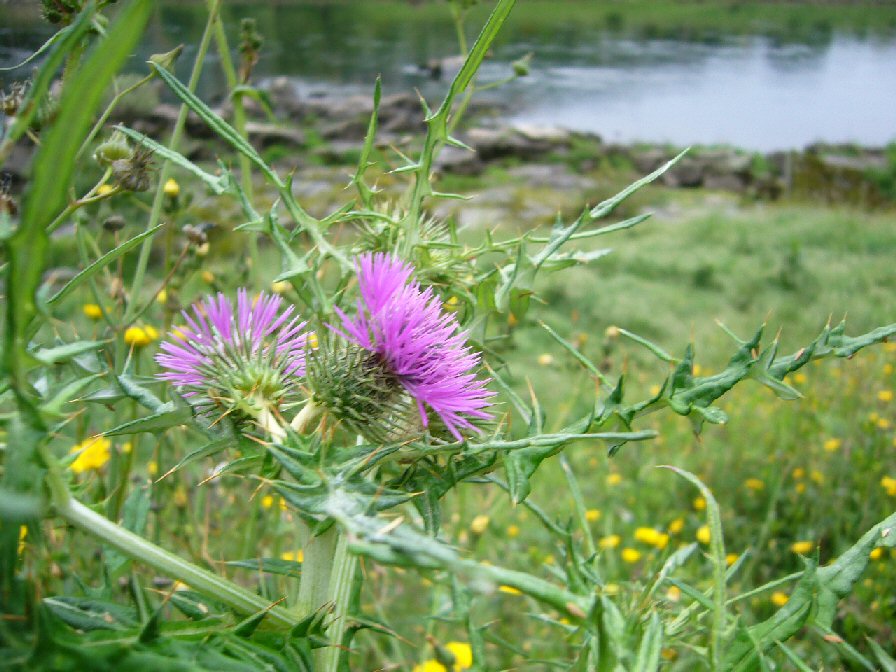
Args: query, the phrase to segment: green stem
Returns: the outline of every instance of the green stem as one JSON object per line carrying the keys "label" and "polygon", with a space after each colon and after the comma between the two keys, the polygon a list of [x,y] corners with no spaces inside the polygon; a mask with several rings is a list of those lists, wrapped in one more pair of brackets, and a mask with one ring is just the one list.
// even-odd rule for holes
{"label": "green stem", "polygon": [[281,607],[274,606],[259,596],[242,587],[188,562],[105,518],[73,498],[69,497],[66,501],[59,501],[55,503],[57,513],[68,522],[132,558],[170,577],[181,581],[197,591],[224,604],[240,614],[250,615],[265,611],[269,620],[286,628],[295,626],[302,618]]}
{"label": "green stem", "polygon": [[[188,83],[189,92],[195,92],[209,46],[221,0],[212,0],[208,19],[201,39]],[[123,322],[127,323],[132,319],[136,303],[133,296],[142,287],[152,247],[152,238],[147,238],[142,244],[132,282],[130,298]],[[147,227],[153,229],[159,222],[165,197],[164,185],[168,178],[169,168],[167,162],[162,164],[158,176],[158,182]],[[182,136],[189,110],[185,103],[181,105],[168,146],[172,150],[176,150]],[[118,356],[122,356],[121,347]]]}
{"label": "green stem", "polygon": [[296,610],[299,615],[305,615],[315,612],[328,602],[330,575],[333,565],[339,533],[335,526],[320,535],[312,538],[310,528],[304,525],[303,559],[298,601]]}
{"label": "green stem", "polygon": [[[240,83],[231,56],[228,42],[223,24],[220,20],[215,22],[215,35],[216,45],[220,60],[221,67],[229,88],[233,105],[233,120],[234,128],[241,137],[248,139],[246,131],[246,124],[247,118],[241,95],[235,93],[236,88]],[[247,199],[251,202],[253,198],[253,189],[250,159],[244,154],[239,152],[238,157],[239,164],[241,187]],[[259,266],[258,247],[258,234],[250,231],[248,235],[249,241],[250,285],[257,276]],[[210,11],[215,0],[205,0]]]}
{"label": "green stem", "polygon": [[347,539],[345,535],[339,535],[330,577],[329,600],[333,605],[333,619],[326,632],[331,642],[331,646],[319,649],[317,653],[317,662],[321,672],[337,672],[340,668],[340,658],[343,652],[342,645],[348,623],[350,602],[357,563],[357,558],[349,552]]}

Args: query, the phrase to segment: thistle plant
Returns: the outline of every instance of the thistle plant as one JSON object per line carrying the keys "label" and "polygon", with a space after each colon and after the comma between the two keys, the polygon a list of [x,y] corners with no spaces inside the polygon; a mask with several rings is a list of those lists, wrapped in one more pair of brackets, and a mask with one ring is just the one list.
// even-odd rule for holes
{"label": "thistle plant", "polygon": [[[688,419],[693,432],[729,420],[719,401],[742,381],[753,380],[783,399],[798,398],[793,376],[804,366],[825,358],[846,358],[896,335],[896,324],[848,337],[843,324],[825,326],[816,338],[791,354],[779,354],[779,339],[763,340],[763,328],[735,341],[729,361],[714,374],[698,370],[692,346],[679,356],[622,327],[612,327],[613,348],[629,342],[658,360],[666,373],[647,395],[629,391],[631,378],[596,362],[573,336],[544,323],[540,333],[568,363],[577,396],[562,415],[547,416],[552,390],[522,384],[513,328],[539,314],[535,297],[546,277],[588,267],[607,251],[587,248],[593,239],[643,224],[644,213],[603,225],[624,200],[662,175],[675,160],[545,232],[461,237],[453,224],[433,225],[432,205],[448,197],[433,180],[434,160],[444,146],[467,147],[456,136],[480,66],[515,2],[499,0],[474,44],[467,50],[463,23],[470,2],[452,4],[466,60],[438,107],[421,106],[428,130],[414,151],[382,156],[376,146],[380,84],[352,184],[353,201],[318,219],[296,199],[291,182],[247,141],[240,97],[250,91],[233,67],[217,0],[208,0],[208,19],[187,84],[176,78],[165,55],[151,59],[146,80],[159,78],[183,106],[169,138],[151,138],[121,125],[94,146],[117,100],[101,112],[102,95],[137,44],[153,3],[130,0],[102,37],[96,33],[98,3],[48,3],[67,27],[56,36],[0,147],[0,159],[23,137],[57,70],[67,65],[57,119],[42,133],[20,212],[3,208],[6,290],[3,357],[5,442],[0,485],[0,632],[11,664],[38,670],[59,663],[103,669],[297,669],[324,672],[391,667],[424,670],[507,668],[525,658],[569,670],[768,669],[775,658],[807,668],[792,644],[802,628],[840,644],[837,603],[855,589],[866,566],[894,548],[896,515],[862,525],[825,565],[813,556],[801,558],[799,570],[757,586],[736,587],[733,578],[749,572],[750,552],[729,557],[720,505],[700,478],[675,466],[671,470],[700,502],[696,543],[672,543],[685,524],[641,528],[618,556],[627,572],[623,586],[614,550],[622,541],[609,519],[603,539],[593,536],[602,514],[588,504],[579,478],[601,466],[593,446],[605,447],[610,458],[658,438],[645,418],[663,410]],[[236,288],[202,265],[214,240],[182,211],[190,191],[237,205],[243,220],[232,234],[249,256]],[[489,511],[478,512],[468,530],[459,529],[470,495],[484,507],[523,510],[542,543],[537,567],[527,562],[507,527],[506,548],[484,563],[475,545],[491,533]],[[187,113],[193,112],[238,157],[240,176],[224,161],[198,165],[178,151]],[[235,102],[233,126],[194,93],[214,40]],[[44,277],[53,231],[63,232],[69,223],[82,270],[55,285]],[[508,640],[486,609],[510,597],[527,605],[501,611],[514,638],[523,627],[537,629],[539,652]],[[104,227],[120,188],[155,191],[133,214]],[[79,158],[95,154],[105,172],[86,192],[74,189]],[[412,660],[389,616],[425,622]],[[562,483],[543,498],[533,477],[550,460],[559,464]],[[744,611],[751,597],[795,585],[765,613]],[[387,171],[407,187],[397,202],[375,186]],[[64,320],[75,313],[89,319],[90,338],[73,337]],[[837,651],[843,659],[891,661],[870,644],[866,652]],[[114,167],[138,151],[139,175]],[[84,534],[96,541],[97,555],[78,555]],[[425,591],[433,618],[425,620],[415,599]],[[278,295],[257,292],[267,271]],[[586,453],[596,462],[584,473],[575,462]],[[159,166],[157,179],[149,180],[149,157]],[[193,306],[177,315],[179,295]],[[400,609],[382,592],[400,595]]]}

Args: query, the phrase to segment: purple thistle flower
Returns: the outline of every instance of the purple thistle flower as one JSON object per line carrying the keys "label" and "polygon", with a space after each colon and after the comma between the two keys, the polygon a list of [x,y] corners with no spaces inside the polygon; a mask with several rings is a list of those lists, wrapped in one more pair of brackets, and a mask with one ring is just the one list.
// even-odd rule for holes
{"label": "purple thistle flower", "polygon": [[239,289],[235,306],[222,294],[209,296],[193,305],[192,312],[182,311],[186,326],[173,329],[168,340],[162,342],[156,360],[165,371],[158,377],[176,385],[186,397],[194,398],[198,407],[218,406],[228,411],[236,410],[256,419],[278,408],[285,401],[298,400],[299,383],[305,372],[305,350],[308,337],[303,330],[306,324],[293,314],[293,305],[280,311],[281,297],[261,294],[253,300],[245,289]]}
{"label": "purple thistle flower", "polygon": [[362,255],[356,263],[361,298],[357,303],[357,315],[351,320],[342,310],[335,309],[342,321],[341,327],[329,327],[350,341],[376,356],[415,401],[424,427],[428,425],[426,406],[436,413],[456,439],[462,440],[459,428],[476,429],[469,418],[488,419],[492,417],[482,409],[487,408],[494,393],[485,387],[490,380],[477,378],[475,372],[480,362],[479,354],[471,349],[454,316],[441,310],[441,299],[429,288],[423,289],[412,277],[413,267],[390,255],[379,253]]}

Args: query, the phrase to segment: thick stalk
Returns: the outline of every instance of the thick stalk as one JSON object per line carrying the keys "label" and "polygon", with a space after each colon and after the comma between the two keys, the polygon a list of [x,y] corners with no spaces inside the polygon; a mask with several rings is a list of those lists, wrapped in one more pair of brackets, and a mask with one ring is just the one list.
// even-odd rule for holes
{"label": "thick stalk", "polygon": [[167,576],[181,581],[197,591],[224,604],[240,614],[249,615],[265,611],[269,620],[283,627],[292,627],[301,620],[301,614],[294,614],[281,607],[274,606],[256,594],[219,576],[188,562],[105,518],[73,498],[55,500],[56,512],[69,523],[132,558],[149,566]]}
{"label": "thick stalk", "polygon": [[303,559],[298,601],[296,609],[298,616],[304,616],[316,611],[329,602],[329,591],[330,577],[334,561],[339,533],[335,525],[319,536],[312,537],[309,527],[304,526],[303,542]]}
{"label": "thick stalk", "polygon": [[328,602],[333,604],[332,620],[327,630],[327,635],[332,644],[328,647],[320,649],[316,652],[318,666],[321,672],[337,672],[343,651],[341,646],[348,622],[350,601],[358,558],[349,552],[347,538],[343,535],[339,535],[332,567],[330,579]]}

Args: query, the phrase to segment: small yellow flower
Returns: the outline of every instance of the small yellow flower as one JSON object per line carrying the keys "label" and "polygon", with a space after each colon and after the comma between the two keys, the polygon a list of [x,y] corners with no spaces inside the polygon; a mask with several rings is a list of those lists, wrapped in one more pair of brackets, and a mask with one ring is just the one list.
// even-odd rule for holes
{"label": "small yellow flower", "polygon": [[597,509],[588,509],[585,513],[585,517],[587,522],[595,522],[599,520],[601,516],[601,511]]}
{"label": "small yellow flower", "polygon": [[448,650],[454,657],[454,671],[459,672],[471,668],[473,663],[473,656],[471,646],[465,642],[452,641],[445,644],[444,648]]}
{"label": "small yellow flower", "polygon": [[101,468],[109,461],[111,454],[110,449],[111,443],[106,437],[98,436],[86,440],[72,447],[68,453],[73,454],[78,453],[77,458],[73,461],[69,467],[73,472],[79,474],[89,470],[97,470]]}
{"label": "small yellow flower", "polygon": [[813,550],[814,546],[814,542],[807,540],[798,541],[791,544],[790,549],[795,553],[803,555],[807,554]]}
{"label": "small yellow flower", "polygon": [[512,313],[508,315],[507,323],[510,328],[517,326],[518,322],[518,320]]}
{"label": "small yellow flower", "polygon": [[188,503],[188,496],[185,488],[180,486],[175,490],[174,497],[174,501],[175,505],[179,508],[184,508]]}
{"label": "small yellow flower", "polygon": [[618,327],[614,326],[608,326],[605,331],[605,337],[608,339],[614,339],[619,337],[620,331]]}
{"label": "small yellow flower", "polygon": [[669,540],[669,535],[653,528],[643,527],[638,527],[634,533],[634,538],[641,542],[655,547],[660,550],[664,549],[667,545]]}
{"label": "small yellow flower", "polygon": [[272,282],[271,287],[272,291],[277,294],[281,294],[286,292],[291,289],[291,283],[285,280]]}
{"label": "small yellow flower", "polygon": [[878,428],[882,430],[888,430],[891,426],[891,422],[886,418],[879,418],[876,423]]}
{"label": "small yellow flower", "polygon": [[621,553],[621,557],[624,562],[632,564],[636,563],[641,559],[641,554],[638,550],[631,548],[626,548],[622,549]]}
{"label": "small yellow flower", "polygon": [[615,548],[619,546],[621,542],[621,537],[615,534],[611,534],[600,539],[597,545],[602,549],[611,549]]}
{"label": "small yellow flower", "polygon": [[165,195],[171,198],[175,198],[179,195],[180,191],[180,186],[173,178],[169,178],[165,183],[163,189]]}
{"label": "small yellow flower", "polygon": [[696,535],[696,539],[700,542],[704,544],[709,544],[711,539],[711,533],[710,529],[708,525],[704,525],[697,529]]}
{"label": "small yellow flower", "polygon": [[156,476],[159,471],[159,467],[157,462],[153,460],[147,464],[147,471],[150,476]]}
{"label": "small yellow flower", "polygon": [[892,390],[880,390],[877,395],[878,400],[882,402],[890,402],[894,399],[894,394]]}
{"label": "small yellow flower", "polygon": [[703,371],[702,366],[694,362],[692,370],[693,372],[693,376],[697,377],[701,375]]}
{"label": "small yellow flower", "polygon": [[611,486],[615,486],[621,483],[623,479],[621,475],[617,473],[610,473],[606,478],[606,485]]}
{"label": "small yellow flower", "polygon": [[261,501],[261,504],[264,509],[270,509],[273,505],[274,498],[270,495],[264,495]]}
{"label": "small yellow flower", "polygon": [[794,489],[797,494],[803,494],[806,490],[806,484],[801,482],[800,483],[795,484]]}
{"label": "small yellow flower", "polygon": [[304,561],[304,554],[302,549],[299,549],[294,552],[290,551],[281,553],[281,559],[285,561],[301,563]]}
{"label": "small yellow flower", "polygon": [[85,316],[91,319],[98,320],[103,316],[103,310],[99,305],[90,303],[92,304],[85,304],[82,309]]}
{"label": "small yellow flower", "polygon": [[668,661],[672,661],[676,660],[678,656],[678,652],[674,649],[667,647],[662,649],[660,654],[663,659]]}
{"label": "small yellow flower", "polygon": [[213,284],[215,281],[215,277],[213,273],[207,270],[204,270],[201,275],[202,280],[207,284]]}
{"label": "small yellow flower", "polygon": [[150,327],[146,328],[144,327],[132,326],[127,329],[124,334],[124,339],[126,344],[136,347],[143,347],[150,344],[154,339],[153,333],[157,338],[158,334],[156,330]]}
{"label": "small yellow flower", "polygon": [[549,366],[554,362],[554,358],[552,354],[548,353],[544,353],[539,356],[537,360],[539,365],[544,366]]}
{"label": "small yellow flower", "polygon": [[669,601],[674,602],[678,602],[681,597],[681,590],[677,586],[673,585],[667,589],[666,593],[666,597]]}
{"label": "small yellow flower", "polygon": [[669,525],[668,530],[669,534],[675,535],[680,533],[684,527],[685,523],[683,518],[680,517],[673,520]]}
{"label": "small yellow flower", "polygon": [[97,195],[102,196],[106,196],[110,194],[114,191],[114,186],[107,184],[102,184],[97,190]]}
{"label": "small yellow flower", "polygon": [[783,607],[789,600],[788,595],[782,592],[777,591],[772,593],[770,599],[773,604],[778,607]]}
{"label": "small yellow flower", "polygon": [[725,558],[727,566],[731,566],[736,563],[739,558],[739,554],[735,553],[728,553]]}
{"label": "small yellow flower", "polygon": [[619,594],[620,590],[620,586],[615,583],[606,583],[602,588],[602,593],[606,595],[615,595]]}
{"label": "small yellow flower", "polygon": [[488,526],[490,521],[489,516],[481,514],[474,517],[470,525],[470,530],[475,534],[480,535],[484,533]]}
{"label": "small yellow flower", "polygon": [[126,443],[122,444],[121,451],[124,454],[129,454],[133,449],[133,444],[130,442],[124,442]]}
{"label": "small yellow flower", "polygon": [[514,595],[519,595],[523,593],[520,590],[511,586],[504,585],[499,586],[499,591],[507,594]]}
{"label": "small yellow flower", "polygon": [[456,310],[459,304],[459,299],[455,296],[450,296],[443,304],[443,309],[450,311]]}
{"label": "small yellow flower", "polygon": [[803,384],[807,382],[807,376],[802,372],[796,372],[793,377],[793,382],[797,384]]}
{"label": "small yellow flower", "polygon": [[319,340],[316,332],[312,331],[308,333],[306,342],[309,347],[313,349],[317,349],[319,345]]}
{"label": "small yellow flower", "polygon": [[870,560],[880,560],[883,555],[883,548],[877,547],[870,551],[869,556]]}
{"label": "small yellow flower", "polygon": [[818,484],[823,484],[825,479],[824,474],[818,470],[810,470],[810,479]]}
{"label": "small yellow flower", "polygon": [[800,479],[804,478],[805,474],[805,469],[801,467],[793,468],[792,475],[793,479]]}
{"label": "small yellow flower", "polygon": [[21,524],[19,532],[19,538],[18,543],[17,554],[21,555],[25,547],[25,541],[27,534],[27,526]]}
{"label": "small yellow flower", "polygon": [[745,480],[744,485],[749,489],[754,491],[758,491],[763,490],[765,486],[764,482],[760,479],[756,478],[749,478]]}
{"label": "small yellow flower", "polygon": [[655,397],[660,393],[661,389],[662,389],[660,385],[656,384],[655,384],[650,387],[649,392],[649,393],[651,397]]}
{"label": "small yellow flower", "polygon": [[152,340],[157,340],[159,337],[159,333],[154,327],[150,325],[143,326],[143,328],[146,335]]}
{"label": "small yellow flower", "polygon": [[827,452],[836,452],[841,447],[842,443],[841,439],[837,438],[831,438],[827,439],[823,445],[824,450]]}
{"label": "small yellow flower", "polygon": [[894,365],[890,363],[888,363],[884,365],[882,370],[884,375],[891,375],[894,371]]}
{"label": "small yellow flower", "polygon": [[896,496],[896,479],[886,476],[881,479],[881,485],[887,492],[888,496]]}
{"label": "small yellow flower", "polygon": [[693,500],[693,508],[698,511],[705,510],[706,506],[706,501],[701,495]]}
{"label": "small yellow flower", "polygon": [[417,665],[413,668],[412,672],[447,672],[445,666],[435,660],[427,660]]}
{"label": "small yellow flower", "polygon": [[512,524],[507,527],[506,531],[508,538],[514,538],[518,536],[520,531],[518,525]]}

